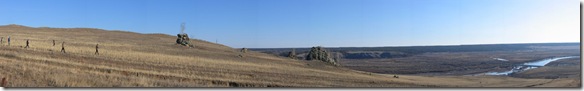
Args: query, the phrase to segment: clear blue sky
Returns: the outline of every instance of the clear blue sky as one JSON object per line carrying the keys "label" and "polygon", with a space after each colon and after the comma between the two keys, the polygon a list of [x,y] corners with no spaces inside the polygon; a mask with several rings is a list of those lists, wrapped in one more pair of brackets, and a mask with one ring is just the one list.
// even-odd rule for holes
{"label": "clear blue sky", "polygon": [[179,33],[181,22],[186,22],[186,32],[192,37],[213,42],[217,39],[219,43],[234,47],[266,48],[289,47],[309,47],[314,46],[337,47],[405,46],[420,45],[449,45],[472,44],[515,43],[564,42],[580,42],[579,7],[581,1],[575,0],[0,0],[0,25],[17,24],[34,27],[56,27],[65,28],[84,27],[130,31],[142,33],[162,33],[172,35]]}

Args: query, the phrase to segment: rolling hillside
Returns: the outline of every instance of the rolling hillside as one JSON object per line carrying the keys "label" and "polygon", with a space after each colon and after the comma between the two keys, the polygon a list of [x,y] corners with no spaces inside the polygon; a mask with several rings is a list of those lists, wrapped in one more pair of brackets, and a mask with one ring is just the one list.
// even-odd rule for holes
{"label": "rolling hillside", "polygon": [[[4,38],[0,48],[0,76],[8,79],[7,87],[510,87],[557,86],[580,87],[579,79],[530,79],[506,77],[488,76],[402,76],[393,79],[391,74],[378,74],[353,70],[341,67],[332,66],[316,61],[299,61],[253,51],[246,53],[242,53],[237,49],[222,45],[194,39],[190,41],[195,44],[196,48],[187,48],[173,44],[177,37],[163,34],[142,34],[130,32],[105,30],[89,28],[36,28],[18,25],[0,26],[0,36]],[[66,53],[60,53],[61,42],[65,42]],[[96,43],[100,46],[100,55],[94,55]],[[7,35],[11,37],[11,45],[6,44]],[[30,48],[24,48],[27,38],[30,42]],[[54,47],[52,40],[57,41]]]}

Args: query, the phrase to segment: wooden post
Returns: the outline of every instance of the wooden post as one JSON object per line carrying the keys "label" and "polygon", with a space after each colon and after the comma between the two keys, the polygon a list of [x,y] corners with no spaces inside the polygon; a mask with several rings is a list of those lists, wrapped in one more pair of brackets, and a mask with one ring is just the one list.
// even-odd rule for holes
{"label": "wooden post", "polygon": [[2,78],[2,85],[1,83],[2,87],[6,87],[7,81],[6,83],[6,78]]}

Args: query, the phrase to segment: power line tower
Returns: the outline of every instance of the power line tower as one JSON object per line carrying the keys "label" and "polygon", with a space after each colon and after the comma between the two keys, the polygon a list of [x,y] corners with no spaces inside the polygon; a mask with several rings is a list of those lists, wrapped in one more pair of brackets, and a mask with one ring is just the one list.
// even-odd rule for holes
{"label": "power line tower", "polygon": [[186,34],[184,32],[185,28],[185,24],[184,21],[181,25],[181,32],[179,33],[184,34]]}

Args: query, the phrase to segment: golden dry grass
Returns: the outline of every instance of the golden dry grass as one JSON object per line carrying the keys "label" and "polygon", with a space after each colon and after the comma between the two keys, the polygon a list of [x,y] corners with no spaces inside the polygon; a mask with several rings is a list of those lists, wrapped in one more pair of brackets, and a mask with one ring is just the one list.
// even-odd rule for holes
{"label": "golden dry grass", "polygon": [[[523,87],[541,83],[549,83],[547,79],[525,79],[506,77],[436,77],[414,76],[403,76],[398,79],[389,77],[384,74],[372,74],[328,65],[324,63],[315,61],[303,61],[293,60],[256,52],[240,53],[235,49],[222,45],[199,40],[192,40],[197,48],[190,48],[174,45],[175,37],[167,35],[155,34],[142,34],[118,31],[107,31],[98,29],[82,28],[36,28],[14,25],[0,26],[0,36],[4,37],[4,42],[0,48],[0,77],[5,77],[9,79],[7,87],[455,87],[459,86],[468,87],[478,87],[482,86],[493,87]],[[490,85],[479,85],[473,79],[480,79],[494,82]],[[66,54],[60,53],[61,41],[65,41]],[[100,46],[100,55],[94,55],[95,46],[98,42]],[[10,46],[6,45],[6,36],[12,36],[12,42]],[[28,38],[31,43],[30,48],[22,48]],[[56,40],[58,45],[52,46],[52,40]],[[243,58],[238,57],[239,54],[245,55]],[[507,85],[497,83],[507,83]]]}

